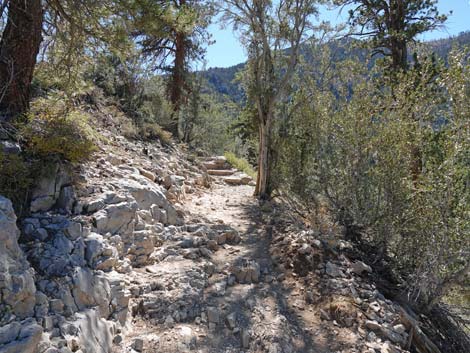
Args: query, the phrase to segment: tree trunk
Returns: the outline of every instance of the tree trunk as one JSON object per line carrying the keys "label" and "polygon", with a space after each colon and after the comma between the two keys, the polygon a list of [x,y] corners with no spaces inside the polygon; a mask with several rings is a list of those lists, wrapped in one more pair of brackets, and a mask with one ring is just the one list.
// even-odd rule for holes
{"label": "tree trunk", "polygon": [[408,67],[407,48],[406,42],[404,40],[393,38],[391,48],[392,66],[395,73],[401,70],[406,71]]}
{"label": "tree trunk", "polygon": [[258,169],[256,186],[254,195],[261,199],[269,199],[271,191],[270,188],[270,174],[271,170],[270,159],[270,155],[271,143],[270,143],[272,119],[272,113],[267,113],[265,117],[260,121],[259,128],[259,146]]}
{"label": "tree trunk", "polygon": [[[172,121],[168,129],[172,133],[175,138],[179,139],[179,114],[176,114],[179,112],[183,98],[183,91],[185,83],[186,46],[186,34],[178,31],[175,38],[175,56],[170,87],[170,98],[173,108],[173,114]],[[179,7],[182,7],[186,4],[186,0],[180,0]]]}
{"label": "tree trunk", "polygon": [[42,39],[41,35],[43,18],[43,12],[41,0],[10,0],[8,8],[8,19],[0,43],[0,112],[10,117],[23,113],[29,108],[30,92],[32,79],[37,57]]}
{"label": "tree trunk", "polygon": [[420,176],[422,172],[422,156],[420,148],[413,142],[411,149],[411,169],[412,179],[415,185],[416,185]]}
{"label": "tree trunk", "polygon": [[395,72],[398,72],[400,70],[406,70],[408,65],[407,54],[407,46],[406,39],[400,36],[404,31],[405,29],[406,18],[405,13],[405,5],[403,0],[393,0],[390,4],[390,10],[389,8],[390,18],[390,28],[393,33],[390,40],[390,46],[392,61],[392,66]]}
{"label": "tree trunk", "polygon": [[176,33],[176,42],[175,57],[172,75],[170,85],[170,100],[172,104],[173,111],[172,121],[167,129],[172,133],[175,138],[179,139],[179,115],[178,113],[181,108],[184,84],[185,58],[185,54],[186,50],[185,45],[185,36],[181,33]]}

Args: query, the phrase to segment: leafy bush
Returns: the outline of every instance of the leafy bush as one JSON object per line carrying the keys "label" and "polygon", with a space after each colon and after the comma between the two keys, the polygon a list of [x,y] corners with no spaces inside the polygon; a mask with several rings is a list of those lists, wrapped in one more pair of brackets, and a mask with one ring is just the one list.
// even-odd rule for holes
{"label": "leafy bush", "polygon": [[376,246],[375,261],[388,261],[400,280],[405,282],[410,300],[429,308],[454,286],[461,284],[467,276],[470,265],[470,138],[468,122],[470,118],[470,64],[466,53],[454,53],[450,58],[448,68],[424,63],[417,69],[401,75],[393,90],[383,86],[379,74],[367,75],[367,67],[354,62],[337,68],[321,91],[311,82],[298,90],[289,109],[290,119],[286,125],[277,128],[288,137],[280,139],[275,165],[276,181],[309,203],[317,195],[325,195],[339,221],[348,229],[362,229],[362,240]]}
{"label": "leafy bush", "polygon": [[88,122],[89,118],[85,113],[77,109],[67,107],[63,100],[47,99],[42,98],[35,101],[30,112],[27,116],[27,121],[20,129],[20,136],[25,140],[27,152],[45,158],[58,157],[73,162],[77,162],[87,160],[96,149],[95,141],[99,138]]}
{"label": "leafy bush", "polygon": [[155,123],[144,123],[137,125],[132,120],[126,119],[127,121],[121,123],[121,131],[124,136],[130,139],[137,139],[151,141],[159,140],[163,145],[170,145],[172,142],[172,134],[165,130]]}
{"label": "leafy bush", "polygon": [[142,139],[147,140],[154,140],[158,139],[163,143],[161,144],[167,145],[171,144],[172,140],[172,134],[165,130],[155,123],[144,123],[138,127],[139,135]]}
{"label": "leafy bush", "polygon": [[23,159],[21,155],[9,154],[4,154],[0,149],[0,194],[10,199],[15,207],[15,211],[19,214],[21,214],[22,208],[27,201],[28,193],[33,184],[34,180],[32,176],[34,175],[33,168]]}
{"label": "leafy bush", "polygon": [[229,164],[230,164],[237,169],[242,171],[249,175],[250,176],[255,179],[256,177],[256,172],[246,159],[237,157],[234,153],[230,152],[225,152],[224,155],[226,158]]}

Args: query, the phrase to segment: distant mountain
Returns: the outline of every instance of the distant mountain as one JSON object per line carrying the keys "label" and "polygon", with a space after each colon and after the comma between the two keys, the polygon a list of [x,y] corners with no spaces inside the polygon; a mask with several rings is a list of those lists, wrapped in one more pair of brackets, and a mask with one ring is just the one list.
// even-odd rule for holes
{"label": "distant mountain", "polygon": [[[228,96],[235,102],[239,102],[243,101],[244,94],[236,82],[234,82],[236,74],[245,67],[245,62],[237,65],[226,68],[211,68],[203,72],[203,76],[208,84],[208,89],[219,94]],[[446,59],[449,53],[454,46],[461,47],[468,45],[470,46],[470,31],[463,32],[456,36],[448,38],[430,41],[424,43],[429,46],[436,55],[440,58]],[[353,39],[340,39],[326,44],[329,48],[335,61],[340,61],[349,55],[353,55],[363,59],[367,56],[367,52],[362,49],[352,49],[352,45]],[[307,61],[313,64],[316,60],[310,55],[307,49],[303,53]]]}
{"label": "distant mountain", "polygon": [[243,101],[243,91],[239,87],[234,81],[235,79],[236,73],[243,69],[246,63],[240,63],[240,64],[226,68],[210,68],[203,72],[203,77],[207,82],[209,86],[208,88],[214,91],[219,94],[229,96],[233,101],[238,102]]}

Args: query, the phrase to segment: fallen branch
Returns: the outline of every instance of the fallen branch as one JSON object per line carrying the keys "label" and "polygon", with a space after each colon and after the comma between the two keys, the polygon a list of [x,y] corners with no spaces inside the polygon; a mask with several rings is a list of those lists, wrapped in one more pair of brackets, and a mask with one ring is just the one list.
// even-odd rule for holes
{"label": "fallen branch", "polygon": [[439,349],[427,336],[421,329],[419,326],[419,322],[413,318],[402,308],[400,313],[401,319],[402,324],[406,327],[409,332],[410,340],[409,345],[415,347],[419,353],[442,353]]}

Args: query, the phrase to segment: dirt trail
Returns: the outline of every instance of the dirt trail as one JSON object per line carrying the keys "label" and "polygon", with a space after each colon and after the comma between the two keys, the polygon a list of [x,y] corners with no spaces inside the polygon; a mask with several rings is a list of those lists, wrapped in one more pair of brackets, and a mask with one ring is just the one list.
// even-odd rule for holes
{"label": "dirt trail", "polygon": [[[327,348],[329,339],[320,328],[321,322],[313,307],[306,307],[302,293],[294,283],[283,282],[285,275],[275,270],[269,253],[270,239],[270,227],[263,224],[261,211],[256,200],[252,195],[254,189],[250,186],[233,186],[225,184],[219,177],[209,190],[202,190],[188,198],[183,206],[192,224],[203,224],[214,227],[225,227],[237,232],[241,239],[238,243],[223,243],[203,258],[182,259],[180,255],[169,256],[155,265],[142,269],[140,284],[159,280],[161,284],[151,284],[161,294],[156,296],[154,288],[150,288],[147,298],[140,302],[140,314],[134,319],[133,328],[127,336],[127,351],[139,350],[140,340],[135,341],[135,337],[143,338],[144,352],[181,352],[192,351],[204,353],[229,352],[330,352]],[[163,243],[176,251],[182,244],[181,237],[176,236]],[[185,317],[175,319],[174,308],[170,309],[164,321],[160,318],[167,314],[164,309],[176,305]]]}

